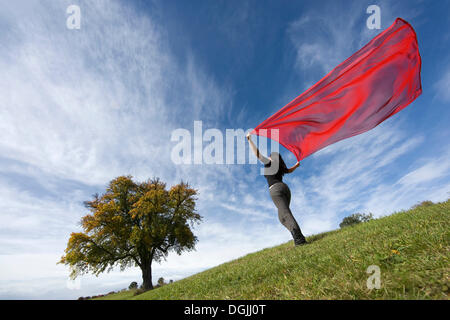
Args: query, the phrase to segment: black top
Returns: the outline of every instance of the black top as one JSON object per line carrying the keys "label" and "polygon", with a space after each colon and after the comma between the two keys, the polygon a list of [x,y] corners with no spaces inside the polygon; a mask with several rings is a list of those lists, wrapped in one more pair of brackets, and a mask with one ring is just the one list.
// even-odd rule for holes
{"label": "black top", "polygon": [[282,182],[282,180],[283,174],[287,173],[287,171],[283,171],[279,164],[274,161],[272,166],[272,161],[269,159],[267,159],[268,162],[264,164],[264,175],[267,180],[269,187],[278,182]]}

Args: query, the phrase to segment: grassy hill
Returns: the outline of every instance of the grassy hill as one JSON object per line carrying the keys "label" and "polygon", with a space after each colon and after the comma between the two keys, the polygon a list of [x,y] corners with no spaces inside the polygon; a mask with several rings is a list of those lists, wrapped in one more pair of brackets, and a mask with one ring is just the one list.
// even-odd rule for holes
{"label": "grassy hill", "polygon": [[[253,253],[165,286],[135,296],[132,292],[124,292],[107,296],[103,299],[294,299],[449,299],[450,266],[449,262],[450,248],[450,201],[436,204],[425,204],[410,210],[396,213],[389,216],[334,231],[313,236],[308,238],[310,244],[294,248],[292,241],[285,244]],[[378,265],[381,270],[381,289],[367,289],[366,282],[369,276],[366,271],[369,265]]]}

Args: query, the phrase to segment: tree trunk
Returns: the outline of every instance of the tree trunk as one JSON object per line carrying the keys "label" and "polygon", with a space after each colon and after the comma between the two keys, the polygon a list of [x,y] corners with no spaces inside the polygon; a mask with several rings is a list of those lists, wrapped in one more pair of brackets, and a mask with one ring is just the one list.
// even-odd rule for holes
{"label": "tree trunk", "polygon": [[143,288],[144,290],[148,290],[153,289],[152,280],[152,272],[151,265],[152,261],[151,261],[144,264],[141,269],[142,270]]}

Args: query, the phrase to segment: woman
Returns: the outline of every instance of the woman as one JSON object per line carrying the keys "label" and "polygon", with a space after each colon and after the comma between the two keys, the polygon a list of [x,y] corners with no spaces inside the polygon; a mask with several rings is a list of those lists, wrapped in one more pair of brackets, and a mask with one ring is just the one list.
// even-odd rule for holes
{"label": "woman", "polygon": [[249,142],[250,147],[256,156],[264,165],[264,175],[268,182],[270,195],[274,203],[278,210],[278,216],[280,221],[291,233],[294,240],[295,246],[302,245],[307,243],[289,207],[291,196],[290,189],[282,180],[284,174],[294,172],[297,167],[299,167],[299,161],[291,168],[287,168],[281,156],[278,152],[272,152],[269,158],[267,158],[260,154],[259,150],[251,139],[250,133],[246,135]]}

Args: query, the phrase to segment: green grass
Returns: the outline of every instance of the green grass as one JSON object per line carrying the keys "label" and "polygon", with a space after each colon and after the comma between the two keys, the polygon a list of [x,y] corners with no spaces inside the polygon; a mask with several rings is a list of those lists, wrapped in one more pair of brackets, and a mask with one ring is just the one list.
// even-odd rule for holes
{"label": "green grass", "polygon": [[[434,204],[396,213],[389,216],[330,232],[309,237],[309,245],[294,248],[292,241],[278,246],[253,253],[165,286],[136,296],[123,294],[111,295],[108,299],[308,299],[448,299],[450,237],[449,232],[450,201]],[[366,272],[369,265],[378,265],[381,270],[381,289],[368,289],[366,283],[369,276]]]}
{"label": "green grass", "polygon": [[136,289],[132,289],[134,290],[130,290],[122,291],[117,293],[106,295],[102,297],[95,298],[95,300],[126,300],[131,298],[134,296]]}

